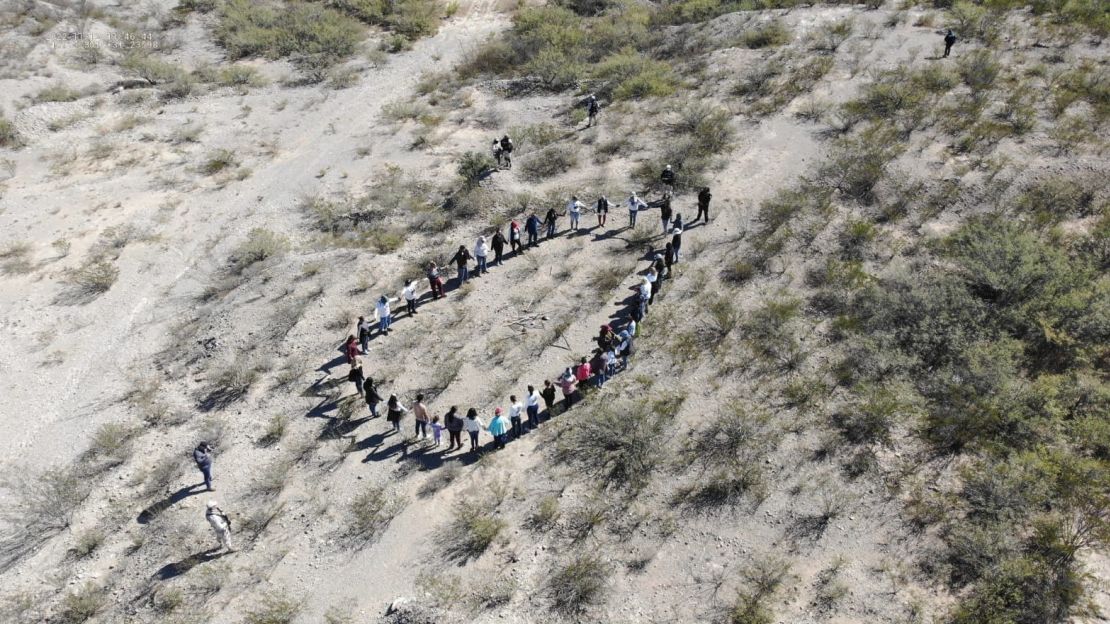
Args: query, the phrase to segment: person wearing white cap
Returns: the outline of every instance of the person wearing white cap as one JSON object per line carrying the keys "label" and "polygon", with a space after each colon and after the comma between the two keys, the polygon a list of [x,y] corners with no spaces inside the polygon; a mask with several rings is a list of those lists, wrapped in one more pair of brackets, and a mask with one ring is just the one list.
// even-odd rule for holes
{"label": "person wearing white cap", "polygon": [[663,184],[673,189],[675,182],[675,173],[670,164],[667,164],[661,174],[660,179]]}
{"label": "person wearing white cap", "polygon": [[206,518],[216,535],[219,542],[219,548],[223,548],[230,552],[234,552],[231,541],[231,522],[228,516],[218,507],[218,504],[214,499],[207,502]]}

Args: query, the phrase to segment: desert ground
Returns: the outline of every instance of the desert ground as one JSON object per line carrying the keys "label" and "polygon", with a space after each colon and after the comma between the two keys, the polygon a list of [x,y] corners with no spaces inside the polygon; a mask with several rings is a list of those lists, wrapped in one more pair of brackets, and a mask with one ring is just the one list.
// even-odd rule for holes
{"label": "desert ground", "polygon": [[[1110,109],[1105,9],[985,7],[975,3],[798,4],[413,2],[369,20],[369,2],[11,2],[0,6],[0,453],[7,463],[0,516],[0,614],[9,622],[788,622],[1100,622],[1108,612],[1110,312],[1107,120]],[[600,325],[626,326],[651,259],[672,237],[660,223],[661,165],[678,166],[673,206],[684,222],[681,257],[640,326],[628,367],[499,451],[483,430],[480,452],[452,451],[415,436],[410,412],[398,434],[355,393],[342,345],[380,296],[399,297],[406,279],[416,280],[418,315],[393,302],[393,330],[372,336],[360,361],[385,398],[394,393],[409,408],[421,392],[432,415],[475,407],[484,420],[593,352]],[[561,215],[556,236],[461,284],[449,259],[457,248],[552,208],[562,211],[573,194],[588,207],[576,232]],[[237,22],[254,7],[306,12],[292,53]],[[231,517],[234,552],[219,549],[204,514],[210,499]],[[215,492],[205,492],[190,454],[201,439],[212,443]],[[490,166],[490,141],[508,133],[516,143],[511,170]],[[423,269],[434,259],[443,270],[448,296],[432,301]],[[625,200],[634,191],[652,204],[629,229]],[[587,128],[582,101],[596,92],[602,104],[597,125]],[[712,189],[711,220],[694,220],[700,187]],[[592,207],[603,193],[615,204],[602,227]],[[960,35],[949,58],[942,55],[947,27]],[[357,40],[333,52],[344,32]]]}

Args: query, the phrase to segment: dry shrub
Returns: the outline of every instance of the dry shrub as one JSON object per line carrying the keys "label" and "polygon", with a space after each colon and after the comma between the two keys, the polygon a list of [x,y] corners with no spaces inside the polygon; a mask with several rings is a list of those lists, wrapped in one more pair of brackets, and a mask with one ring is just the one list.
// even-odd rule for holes
{"label": "dry shrub", "polygon": [[554,610],[567,614],[579,613],[591,606],[601,603],[605,596],[612,568],[595,553],[580,555],[553,573],[547,583],[547,588]]}
{"label": "dry shrub", "polygon": [[289,242],[285,237],[270,230],[262,228],[254,228],[248,234],[248,238],[234,250],[229,261],[229,267],[233,274],[241,274],[253,265],[275,257],[281,256],[289,248]]}
{"label": "dry shrub", "polygon": [[555,452],[559,459],[580,466],[584,473],[602,479],[608,488],[638,490],[647,485],[655,468],[665,459],[665,445],[667,428],[684,400],[683,396],[678,395],[660,399],[644,399],[628,402],[595,404],[591,409],[577,409],[573,414],[581,419],[559,438]]}
{"label": "dry shrub", "polygon": [[363,546],[373,542],[387,528],[394,517],[402,511],[405,505],[405,499],[379,486],[369,486],[357,495],[351,502],[349,509],[350,520],[347,525],[347,537]]}
{"label": "dry shrub", "polygon": [[290,596],[288,592],[279,592],[276,591],[262,595],[257,604],[247,610],[243,620],[244,624],[292,624],[299,616],[305,605],[303,599]]}
{"label": "dry shrub", "polygon": [[17,471],[9,471],[10,476],[0,483],[0,488],[8,492],[7,502],[0,511],[0,519],[4,520],[6,527],[0,535],[0,571],[5,571],[21,559],[32,553],[53,536],[68,527],[74,513],[88,495],[91,485],[83,474],[79,474],[75,468],[52,468],[40,473],[29,472],[25,469]]}
{"label": "dry shrub", "polygon": [[108,291],[118,279],[119,270],[111,260],[105,257],[94,257],[87,260],[82,265],[67,272],[66,280],[74,289],[76,294],[88,300]]}
{"label": "dry shrub", "polygon": [[454,516],[444,541],[448,559],[463,562],[480,557],[493,543],[506,527],[506,522],[495,516],[493,506],[484,501],[462,501],[455,506]]}

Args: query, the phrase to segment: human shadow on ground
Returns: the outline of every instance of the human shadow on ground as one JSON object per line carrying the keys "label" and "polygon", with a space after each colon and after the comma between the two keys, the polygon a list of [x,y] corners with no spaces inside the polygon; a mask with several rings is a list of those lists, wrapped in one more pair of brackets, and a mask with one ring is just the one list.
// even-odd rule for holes
{"label": "human shadow on ground", "polygon": [[432,446],[428,440],[414,440],[392,430],[376,433],[360,441],[353,443],[347,452],[370,451],[361,463],[379,462],[394,459],[399,462],[405,461],[414,462],[418,470],[433,470],[449,462],[454,462],[460,465],[468,465],[477,461],[486,450],[484,446],[478,452],[456,451],[448,456],[445,443],[438,447]]}
{"label": "human shadow on ground", "polygon": [[341,365],[346,364],[347,360],[345,353],[340,355],[321,365],[316,371],[331,374],[331,369]]}
{"label": "human shadow on ground", "polygon": [[206,492],[204,483],[184,487],[171,494],[171,495],[149,506],[141,511],[137,518],[139,524],[147,524],[163,512],[179,502],[191,496]]}
{"label": "human shadow on ground", "polygon": [[320,441],[336,440],[347,437],[354,438],[353,434],[356,429],[372,418],[368,417],[346,419],[336,418],[330,418],[328,423],[324,426],[317,438]]}
{"label": "human shadow on ground", "polygon": [[178,577],[188,572],[192,569],[201,564],[217,560],[230,553],[227,551],[217,552],[218,549],[211,549],[203,552],[193,554],[180,561],[170,563],[165,565],[153,574],[152,579],[164,581]]}

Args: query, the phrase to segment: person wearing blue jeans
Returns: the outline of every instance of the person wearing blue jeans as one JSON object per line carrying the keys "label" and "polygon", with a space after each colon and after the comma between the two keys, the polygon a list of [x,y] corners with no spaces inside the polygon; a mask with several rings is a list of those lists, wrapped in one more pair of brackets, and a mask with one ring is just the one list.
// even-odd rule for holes
{"label": "person wearing blue jeans", "polygon": [[213,491],[212,484],[211,468],[212,460],[211,455],[212,449],[206,441],[201,441],[194,450],[193,455],[194,460],[198,468],[202,473],[205,487],[207,491]]}
{"label": "person wearing blue jeans", "polygon": [[462,245],[460,245],[456,253],[451,260],[457,264],[457,272],[460,285],[466,281],[469,277],[467,262],[473,259],[473,257],[467,249]]}
{"label": "person wearing blue jeans", "polygon": [[525,225],[528,236],[528,247],[535,247],[538,243],[539,228],[541,223],[538,217],[533,212],[527,220]]}
{"label": "person wearing blue jeans", "polygon": [[557,219],[558,215],[552,207],[546,214],[543,224],[545,227],[545,237],[549,239],[555,236],[556,231]]}
{"label": "person wearing blue jeans", "polygon": [[539,416],[541,396],[534,386],[528,384],[527,388],[528,394],[526,406],[530,428],[533,429],[539,424]]}
{"label": "person wearing blue jeans", "polygon": [[570,226],[572,231],[578,229],[581,214],[585,207],[578,199],[577,196],[573,196],[567,206],[567,212],[570,216]]}
{"label": "person wearing blue jeans", "polygon": [[476,275],[480,275],[487,272],[487,258],[489,249],[485,236],[480,236],[475,246],[474,255],[476,259],[477,266],[476,271]]}
{"label": "person wearing blue jeans", "polygon": [[389,333],[392,318],[391,315],[390,303],[398,300],[395,298],[390,300],[384,293],[380,298],[376,305],[376,312],[378,317],[379,327],[379,335]]}
{"label": "person wearing blue jeans", "polygon": [[594,376],[594,384],[596,388],[601,389],[608,378],[609,370],[608,352],[604,351],[601,355],[601,361]]}
{"label": "person wearing blue jeans", "polygon": [[645,209],[648,206],[634,193],[628,198],[629,220],[629,229],[635,228],[636,224],[636,219],[638,211]]}

